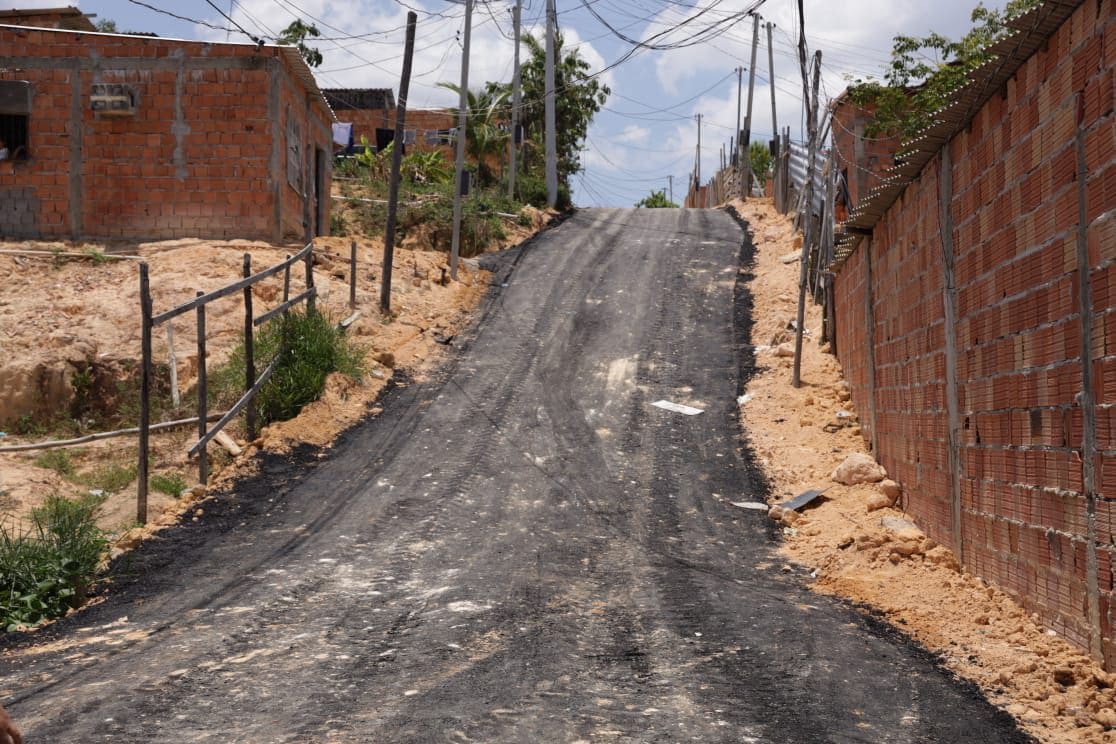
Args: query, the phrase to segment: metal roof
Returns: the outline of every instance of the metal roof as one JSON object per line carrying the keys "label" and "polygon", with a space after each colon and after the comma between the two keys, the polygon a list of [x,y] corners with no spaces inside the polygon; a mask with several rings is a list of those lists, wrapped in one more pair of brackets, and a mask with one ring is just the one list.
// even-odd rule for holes
{"label": "metal roof", "polygon": [[1046,0],[1041,5],[1007,22],[1012,33],[987,48],[992,56],[989,62],[969,73],[969,82],[953,93],[953,101],[934,114],[934,123],[913,139],[904,143],[896,154],[896,164],[885,172],[882,183],[871,190],[841,226],[845,233],[836,246],[832,270],[837,271],[854,251],[863,237],[868,235],[937,153],[972,121],[981,108],[996,94],[1030,57],[1035,54],[1084,1],[1082,0]]}

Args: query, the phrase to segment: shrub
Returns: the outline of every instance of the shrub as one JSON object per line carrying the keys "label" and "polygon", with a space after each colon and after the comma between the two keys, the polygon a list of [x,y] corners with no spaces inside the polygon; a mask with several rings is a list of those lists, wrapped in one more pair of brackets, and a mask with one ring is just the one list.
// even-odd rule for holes
{"label": "shrub", "polygon": [[47,620],[61,616],[83,601],[109,543],[105,533],[96,525],[95,516],[104,499],[88,496],[75,501],[53,494],[43,505],[32,512],[32,526],[29,533],[18,535],[0,526],[0,623],[6,631],[35,626]]}
{"label": "shrub", "polygon": [[[318,399],[324,389],[326,376],[335,371],[356,378],[363,372],[363,354],[330,319],[318,312],[296,310],[273,320],[255,336],[255,357],[258,370],[262,370],[274,359],[278,360],[273,374],[256,396],[257,409],[263,424],[294,418],[305,405]],[[244,376],[244,345],[242,341],[233,352],[227,364],[213,376],[213,391],[218,403],[230,405],[243,393]]]}
{"label": "shrub", "polygon": [[137,468],[135,464],[125,465],[111,464],[91,472],[79,474],[71,479],[76,483],[109,493],[115,493],[124,489],[136,476]]}

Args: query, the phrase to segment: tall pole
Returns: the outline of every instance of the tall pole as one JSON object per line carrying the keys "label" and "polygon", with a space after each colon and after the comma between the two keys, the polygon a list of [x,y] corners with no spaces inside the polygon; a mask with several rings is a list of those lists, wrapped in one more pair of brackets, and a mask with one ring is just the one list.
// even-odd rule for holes
{"label": "tall pole", "polygon": [[669,193],[669,199],[672,204],[673,202],[673,175],[668,175]]}
{"label": "tall pole", "polygon": [[739,154],[739,150],[740,136],[742,124],[742,76],[744,67],[736,67],[738,78],[737,112],[735,134],[737,146],[733,150],[736,162],[739,166],[740,161]]}
{"label": "tall pole", "polygon": [[695,180],[697,188],[700,188],[701,180],[701,144],[702,114],[699,113],[694,116],[697,122],[697,153],[695,167]]}
{"label": "tall pole", "polygon": [[556,128],[555,73],[555,50],[556,14],[554,0],[547,0],[546,5],[545,83],[545,137],[546,179],[548,204],[552,209],[557,205],[558,191]]}
{"label": "tall pole", "polygon": [[774,23],[767,23],[766,26],[768,45],[769,67],[769,84],[771,97],[772,115],[772,127],[773,137],[777,139],[779,136],[779,130],[777,120],[775,81],[775,73],[772,37]]}
{"label": "tall pole", "polygon": [[519,128],[520,114],[521,87],[520,52],[520,33],[522,0],[516,0],[516,4],[513,10],[514,49],[512,117],[512,129],[510,139],[510,156],[508,182],[508,198],[514,200],[515,196],[515,184],[517,168],[517,154],[518,147],[517,136]]}
{"label": "tall pole", "polygon": [[751,183],[750,140],[751,135],[755,74],[759,36],[759,16],[754,14],[753,33],[753,40],[749,73],[749,82],[745,123],[741,144],[744,162],[743,195],[745,199],[749,196]]}
{"label": "tall pole", "polygon": [[459,105],[458,126],[456,148],[455,177],[452,240],[450,264],[450,274],[452,279],[457,280],[457,268],[460,249],[463,178],[468,108],[468,74],[472,10],[474,0],[465,0],[465,12]]}
{"label": "tall pole", "polygon": [[819,78],[822,59],[822,54],[819,49],[815,54],[811,102],[807,114],[809,141],[806,180],[804,187],[805,220],[803,240],[800,259],[800,277],[795,336],[795,353],[792,372],[792,386],[796,388],[801,387],[801,352],[802,348],[808,263],[811,249],[812,219],[811,213],[813,201],[814,163],[818,147],[818,125],[817,121]]}
{"label": "tall pole", "polygon": [[390,296],[399,190],[400,174],[405,123],[417,20],[417,14],[411,10],[407,16],[406,37],[402,72],[397,101],[389,191],[389,195],[383,258],[380,307],[384,314],[390,313]]}

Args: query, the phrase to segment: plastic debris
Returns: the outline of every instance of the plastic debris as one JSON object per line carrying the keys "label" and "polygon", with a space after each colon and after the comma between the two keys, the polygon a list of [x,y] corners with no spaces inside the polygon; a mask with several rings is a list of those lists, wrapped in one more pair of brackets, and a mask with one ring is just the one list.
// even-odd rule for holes
{"label": "plastic debris", "polygon": [[700,409],[664,400],[660,400],[652,403],[653,406],[666,410],[690,416],[697,415],[703,413],[703,409]]}

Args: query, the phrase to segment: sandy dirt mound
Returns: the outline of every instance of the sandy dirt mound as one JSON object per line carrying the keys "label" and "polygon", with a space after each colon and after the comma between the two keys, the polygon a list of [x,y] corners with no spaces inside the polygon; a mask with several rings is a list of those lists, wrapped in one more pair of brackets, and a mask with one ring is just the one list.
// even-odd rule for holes
{"label": "sandy dirt mound", "polygon": [[[243,253],[250,253],[255,272],[275,264],[301,248],[244,241],[179,240],[127,246],[38,243],[0,243],[0,250],[44,251],[47,255],[0,255],[0,404],[7,414],[1,446],[90,432],[89,422],[73,421],[73,409],[87,397],[108,404],[89,370],[108,370],[105,385],[116,391],[135,378],[140,350],[137,264],[132,260],[107,260],[102,257],[62,259],[49,252],[128,253],[148,261],[155,313],[237,280],[242,274]],[[254,453],[261,449],[281,453],[302,442],[327,447],[339,433],[360,420],[399,366],[418,376],[459,333],[487,288],[488,275],[467,261],[459,269],[459,281],[441,284],[446,254],[397,247],[393,263],[392,312],[384,316],[379,309],[382,272],[382,241],[357,240],[357,316],[348,334],[366,351],[367,373],[358,381],[335,374],[328,379],[324,395],[293,420],[266,427],[254,442],[245,442],[242,424],[235,421],[227,430],[243,450],[236,457],[212,443],[210,490],[253,471]],[[42,451],[0,454],[0,512],[11,526],[26,527],[27,514],[53,492],[73,497],[92,490],[87,483],[104,477],[108,468],[135,468],[136,438],[127,436],[60,450],[73,472],[64,476],[46,466]],[[196,465],[185,453],[196,437],[193,426],[153,435],[151,474],[182,479],[189,490],[182,496],[150,488],[147,530],[131,529],[136,517],[136,481],[110,491],[99,520],[104,528],[123,533],[122,546],[175,520],[205,492],[196,488]],[[315,240],[315,277],[319,308],[337,322],[353,314],[349,304],[350,238],[332,237]],[[226,359],[243,332],[243,306],[240,294],[207,305],[207,342],[210,375]],[[174,347],[179,384],[185,396],[197,378],[196,327],[192,313],[174,320]],[[281,274],[253,287],[254,308],[257,315],[282,301]],[[21,416],[48,412],[68,431],[42,431],[20,436],[13,428]],[[157,383],[165,386],[170,355],[166,331],[158,329],[154,338],[154,357],[163,367]],[[196,415],[186,403],[176,411],[163,411],[164,421]],[[292,273],[292,295],[304,289],[304,269],[300,266]],[[134,426],[126,408],[119,425]]]}
{"label": "sandy dirt mound", "polygon": [[787,557],[814,570],[816,589],[869,605],[941,657],[954,672],[977,683],[993,702],[1014,715],[1025,729],[1043,742],[1116,742],[1116,697],[1113,677],[1027,614],[1012,598],[976,577],[960,572],[952,551],[929,540],[901,509],[906,497],[892,481],[843,485],[832,481],[833,472],[849,454],[866,451],[837,361],[820,347],[821,309],[808,303],[801,389],[790,386],[792,358],[780,355],[778,345],[794,341],[787,324],[795,317],[799,263],[780,260],[800,246],[787,218],[776,213],[769,199],[732,203],[750,224],[757,250],[751,289],[755,300],[754,340],[760,371],[750,383],[740,410],[746,432],[771,482],[776,503],[809,489],[826,489],[823,498],[800,514],[773,510],[772,516],[781,520],[786,538],[783,549]]}

